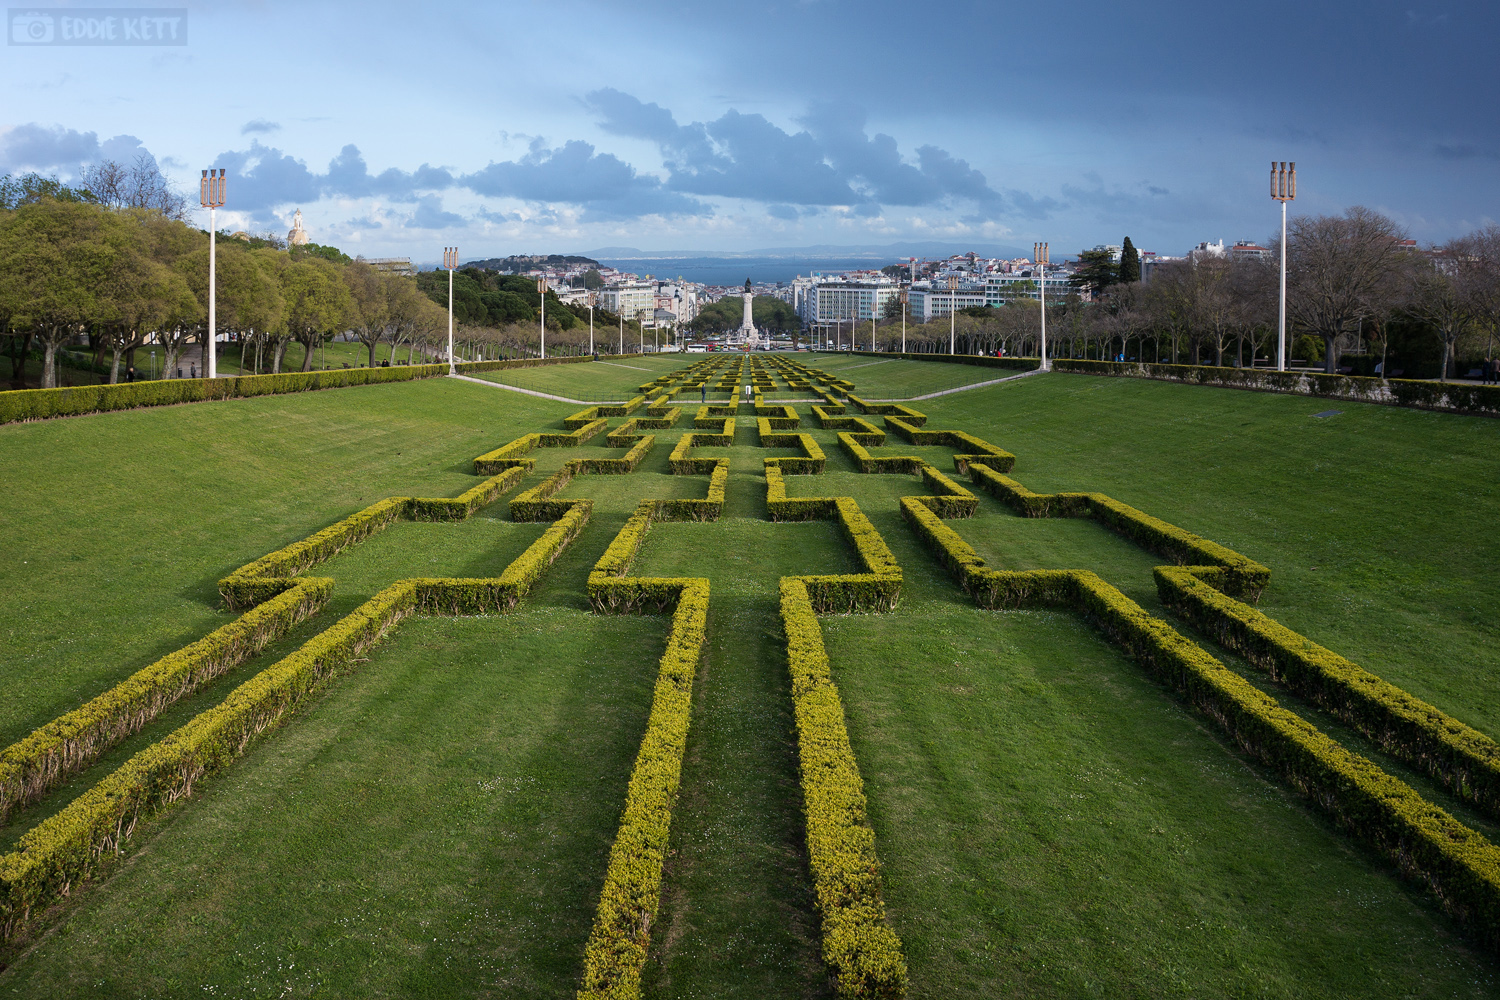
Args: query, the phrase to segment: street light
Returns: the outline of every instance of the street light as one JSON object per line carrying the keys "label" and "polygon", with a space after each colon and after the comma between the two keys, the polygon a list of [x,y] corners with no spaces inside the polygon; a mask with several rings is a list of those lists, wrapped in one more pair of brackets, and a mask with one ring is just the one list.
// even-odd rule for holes
{"label": "street light", "polygon": [[538,277],[538,289],[540,297],[540,358],[546,359],[545,348],[545,302],[546,280],[545,276]]}
{"label": "street light", "polygon": [[445,247],[443,254],[443,267],[449,271],[449,300],[448,347],[449,375],[456,375],[453,337],[454,333],[453,290],[453,274],[458,265],[458,252],[456,247]]}
{"label": "street light", "polygon": [[1039,300],[1041,304],[1040,349],[1040,362],[1039,369],[1043,371],[1048,370],[1048,364],[1046,348],[1045,279],[1045,268],[1050,262],[1049,244],[1045,242],[1034,243],[1034,258],[1038,280]]}
{"label": "street light", "polygon": [[1271,197],[1281,203],[1281,260],[1279,282],[1279,298],[1277,359],[1278,371],[1285,372],[1287,237],[1287,203],[1296,198],[1296,183],[1295,160],[1289,163],[1272,161],[1270,179]]}
{"label": "street light", "polygon": [[950,355],[956,354],[956,289],[959,278],[955,275],[950,275],[947,279],[947,285],[950,291]]}
{"label": "street light", "polygon": [[206,378],[217,378],[216,348],[216,209],[225,205],[225,171],[221,167],[215,176],[213,170],[203,170],[200,181],[200,204],[210,211],[209,311],[208,322],[208,338],[204,349]]}
{"label": "street light", "polygon": [[589,292],[587,299],[590,315],[590,355],[595,355],[594,338],[594,311],[597,295],[595,292]]}
{"label": "street light", "polygon": [[902,309],[902,354],[906,354],[906,319],[908,300],[908,290],[904,288],[900,290],[900,298]]}

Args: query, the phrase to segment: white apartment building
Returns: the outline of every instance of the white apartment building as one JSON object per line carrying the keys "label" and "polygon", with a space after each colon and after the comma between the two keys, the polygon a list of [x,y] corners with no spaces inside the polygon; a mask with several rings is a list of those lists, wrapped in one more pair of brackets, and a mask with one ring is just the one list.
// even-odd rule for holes
{"label": "white apartment building", "polygon": [[1029,268],[1006,274],[994,274],[987,276],[984,288],[987,306],[998,307],[1019,298],[1040,299],[1044,290],[1048,300],[1058,302],[1079,290],[1071,285],[1072,272],[1059,271],[1047,273],[1044,279],[1039,277]]}
{"label": "white apartment building", "polygon": [[985,285],[963,284],[953,289],[941,286],[934,288],[930,284],[919,282],[910,288],[908,294],[908,316],[915,322],[927,322],[970,307],[988,305]]}
{"label": "white apartment building", "polygon": [[657,282],[645,280],[630,280],[607,286],[599,291],[598,306],[602,309],[621,315],[628,319],[632,319],[643,314],[653,315],[657,305]]}
{"label": "white apartment building", "polygon": [[803,322],[809,325],[818,325],[855,320],[868,320],[882,316],[888,302],[899,298],[900,290],[895,283],[885,278],[854,281],[837,278],[822,278],[815,276],[811,279],[798,279],[793,282],[793,304]]}

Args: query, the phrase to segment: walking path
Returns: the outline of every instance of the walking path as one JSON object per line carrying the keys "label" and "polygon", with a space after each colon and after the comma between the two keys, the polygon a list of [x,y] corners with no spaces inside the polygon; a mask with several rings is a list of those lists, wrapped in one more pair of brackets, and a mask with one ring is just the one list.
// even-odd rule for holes
{"label": "walking path", "polygon": [[[564,402],[581,406],[600,405],[601,401],[590,402],[505,384],[459,374],[454,374],[449,377],[477,384],[499,389],[503,389],[545,399]],[[612,402],[621,403],[626,401],[602,401],[606,403]]]}
{"label": "walking path", "polygon": [[1040,373],[1040,368],[1013,375],[938,391],[904,399],[873,399],[868,401],[883,403],[895,403],[925,400],[997,384],[1031,376]]}

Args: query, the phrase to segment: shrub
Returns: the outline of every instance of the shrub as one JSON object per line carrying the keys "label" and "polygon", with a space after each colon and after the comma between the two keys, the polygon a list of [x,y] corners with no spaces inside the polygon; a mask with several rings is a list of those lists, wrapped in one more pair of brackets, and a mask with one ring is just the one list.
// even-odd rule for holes
{"label": "shrub", "polygon": [[1239,653],[1302,697],[1315,702],[1392,753],[1437,778],[1458,797],[1473,801],[1493,815],[1500,811],[1500,745],[1482,733],[1285,627],[1253,608],[1222,593],[1205,580],[1205,568],[1158,567],[1154,572],[1162,602],[1229,649]]}
{"label": "shrub", "polygon": [[907,984],[907,970],[899,938],[886,923],[879,864],[857,763],[849,742],[841,701],[831,677],[821,632],[805,582],[793,576],[780,581],[780,610],[787,641],[809,857],[822,924],[823,957],[835,978],[841,998],[904,997]]}
{"label": "shrub", "polygon": [[[212,379],[167,379],[105,385],[50,389],[0,391],[0,424],[14,422],[145,407],[407,381],[448,375],[448,365],[403,365],[380,368],[356,368],[303,373],[292,372],[269,375],[234,376]],[[562,358],[460,363],[456,367],[460,373],[578,362],[589,358]]]}
{"label": "shrub", "polygon": [[971,465],[970,474],[976,483],[1027,516],[1037,517],[1058,516],[1068,517],[1089,516],[1146,549],[1181,565],[1218,567],[1213,584],[1228,593],[1256,600],[1269,581],[1270,569],[1226,547],[1146,514],[1100,493],[1035,494],[1016,482],[985,467]]}
{"label": "shrub", "polygon": [[918,473],[925,463],[918,456],[873,456],[855,438],[850,432],[841,431],[837,435],[839,442],[855,461],[863,473]]}
{"label": "shrub", "polygon": [[670,499],[658,501],[657,519],[671,521],[717,521],[722,514],[731,461],[727,458],[701,460],[713,463],[707,497],[703,499]]}
{"label": "shrub", "polygon": [[33,801],[71,775],[89,766],[99,755],[158,716],[167,706],[264,649],[267,644],[286,635],[292,627],[321,610],[332,592],[332,579],[303,577],[281,593],[248,610],[236,620],[149,665],[82,706],[55,719],[0,753],[0,823],[17,807]]}
{"label": "shrub", "polygon": [[476,475],[492,475],[517,466],[529,470],[534,467],[534,460],[523,458],[541,444],[542,434],[532,433],[523,436],[495,450],[477,457],[474,461],[474,471]]}
{"label": "shrub", "polygon": [[1290,372],[1228,367],[1108,362],[1073,359],[1055,359],[1052,366],[1057,370],[1083,374],[1142,378],[1361,401],[1489,416],[1500,415],[1500,387],[1467,384]]}
{"label": "shrub", "polygon": [[563,517],[577,500],[554,500],[550,498],[567,486],[575,476],[581,472],[581,461],[568,461],[559,470],[530,489],[518,495],[509,502],[510,519],[519,522],[551,522]]}

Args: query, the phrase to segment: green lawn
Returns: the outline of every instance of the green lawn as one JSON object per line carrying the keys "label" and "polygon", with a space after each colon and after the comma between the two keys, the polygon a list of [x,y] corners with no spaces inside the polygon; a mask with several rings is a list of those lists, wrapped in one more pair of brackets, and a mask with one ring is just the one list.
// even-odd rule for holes
{"label": "green lawn", "polygon": [[508,369],[479,373],[475,376],[487,380],[581,400],[626,400],[638,394],[637,386],[692,364],[699,356],[672,354],[617,359],[602,355],[598,361],[558,366]]}
{"label": "green lawn", "polygon": [[926,394],[1020,374],[1015,370],[931,361],[914,361],[849,354],[814,353],[798,356],[809,366],[856,383],[856,394],[867,399],[907,399]]}
{"label": "green lawn", "polygon": [[[826,475],[788,477],[792,495],[853,495],[896,553],[907,582],[896,612],[822,619],[884,864],[891,924],[905,941],[914,997],[1025,996],[1493,996],[1497,960],[1467,941],[1429,894],[1337,829],[1073,615],[978,610],[903,524],[896,501],[923,490],[916,476],[862,475],[798,404],[829,459]],[[164,819],[143,826],[109,879],[74,894],[33,949],[8,955],[0,995],[571,996],[665,634],[665,619],[589,615],[582,592],[586,574],[641,497],[703,496],[708,479],[667,474],[678,424],[630,476],[578,476],[561,495],[595,499],[595,519],[522,606],[506,616],[409,620],[350,675]],[[1054,374],[924,401],[929,427],[964,429],[1018,454],[1014,476],[1035,490],[1098,490],[1241,551],[1273,568],[1262,610],[1489,733],[1499,734],[1496,552],[1482,541],[1499,513],[1500,422],[1345,403],[1338,417],[1313,419],[1327,404],[1295,397]],[[15,557],[1,562],[0,645],[9,697],[0,702],[0,739],[7,742],[223,621],[213,583],[232,568],[389,494],[452,495],[473,484],[469,459],[532,429],[555,428],[572,407],[469,383],[432,380],[0,427],[14,482],[4,516]],[[710,578],[709,630],[646,982],[648,997],[827,995],[802,833],[795,738],[774,586],[782,574],[852,571],[852,554],[832,523],[772,524],[766,520],[762,458],[751,421],[741,420],[732,460],[724,521],[656,525],[633,572]],[[492,573],[544,528],[509,522],[502,502],[462,524],[398,524],[319,568],[337,580],[333,606],[263,655],[180,706],[0,834],[7,839],[393,578]],[[1089,521],[1022,519],[984,495],[977,518],[950,523],[995,566],[1093,568],[1158,615],[1149,555]],[[966,366],[802,354],[798,360],[849,377],[866,397],[921,394],[912,379],[1005,374]],[[652,373],[590,363],[523,372],[574,398],[634,384],[701,359],[674,356],[623,361]],[[1317,711],[1266,686],[1292,708],[1452,809],[1448,798]],[[575,456],[615,454],[600,436],[579,449],[542,449],[528,486]],[[893,439],[886,453],[917,454],[951,470],[950,448],[913,448]],[[1493,836],[1495,823],[1454,810]]]}

